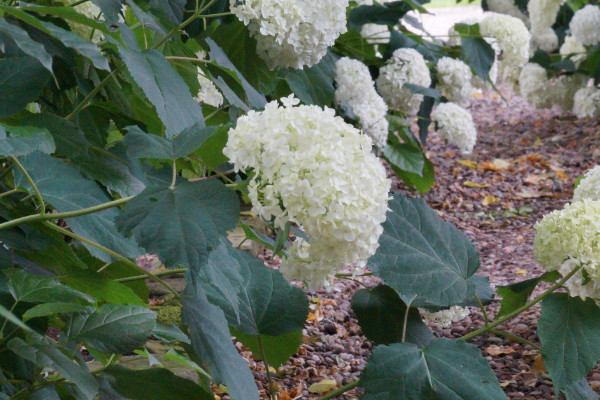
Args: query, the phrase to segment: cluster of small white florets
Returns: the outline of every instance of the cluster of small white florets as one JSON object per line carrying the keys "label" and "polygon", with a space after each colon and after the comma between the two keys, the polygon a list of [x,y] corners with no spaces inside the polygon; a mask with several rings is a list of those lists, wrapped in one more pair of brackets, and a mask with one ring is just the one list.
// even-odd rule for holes
{"label": "cluster of small white florets", "polygon": [[586,49],[575,37],[571,36],[567,36],[559,50],[560,55],[565,59],[570,59],[577,67],[586,57]]}
{"label": "cluster of small white florets", "polygon": [[[222,95],[212,81],[207,77],[202,69],[198,67],[197,69],[198,73],[198,81],[200,88],[195,98],[196,102],[204,103],[216,107],[220,107],[223,103],[223,97]],[[206,52],[200,51],[195,54],[201,60],[205,60],[206,56]]]}
{"label": "cluster of small white florets", "polygon": [[516,5],[513,0],[488,0],[487,2],[489,11],[501,14],[505,14],[520,19],[523,23],[528,24],[528,18]]}
{"label": "cluster of small white florets", "polygon": [[460,150],[462,154],[470,154],[472,151],[477,139],[477,132],[471,114],[463,108],[453,103],[440,103],[431,114],[432,120],[437,124],[438,128],[445,138],[451,143],[455,144]]}
{"label": "cluster of small white florets", "polygon": [[578,118],[584,118],[600,116],[600,90],[596,87],[586,87],[578,90],[574,95],[573,112]]}
{"label": "cluster of small white florets", "polygon": [[530,50],[530,54],[534,54],[535,50],[540,49],[547,52],[551,52],[557,49],[559,40],[555,32],[552,28],[546,28],[545,30],[539,31],[532,31],[531,34]]}
{"label": "cluster of small white florets", "polygon": [[388,26],[377,24],[370,23],[363,25],[360,32],[362,37],[365,38],[366,42],[372,44],[378,44],[385,43],[389,42],[391,34],[387,27]]}
{"label": "cluster of small white florets", "polygon": [[417,85],[424,87],[429,87],[431,83],[431,77],[426,63],[422,55],[414,49],[408,48],[401,48],[394,51],[392,56],[380,70],[380,74],[376,81],[377,89],[389,106],[410,113],[416,112],[423,99],[423,95],[412,93],[410,89],[402,87],[407,83]]}
{"label": "cluster of small white florets", "polygon": [[388,129],[388,122],[386,118],[388,108],[383,99],[377,92],[367,66],[361,62],[347,57],[344,57],[336,62],[336,78],[337,88],[335,94],[335,101],[337,106],[344,110],[347,115],[358,118],[363,132],[370,136],[374,144],[378,147],[383,147],[387,141]]}
{"label": "cluster of small white florets", "polygon": [[576,12],[572,18],[569,26],[572,34],[582,45],[595,45],[600,43],[600,6],[589,4]]}
{"label": "cluster of small white florets", "polygon": [[467,307],[453,306],[448,309],[435,312],[430,312],[424,311],[423,315],[426,320],[430,322],[438,329],[448,328],[452,323],[458,322],[464,319],[471,314]]}
{"label": "cluster of small white florets", "polygon": [[[95,43],[99,43],[102,38],[103,33],[90,27],[67,19],[67,22],[72,31],[76,33],[85,40],[90,40]],[[78,13],[83,15],[90,19],[95,20],[101,16],[101,9],[91,1],[87,1],[73,7]],[[58,0],[66,6],[68,6],[78,1],[76,0]]]}
{"label": "cluster of small white florets", "polygon": [[600,200],[583,199],[566,205],[564,209],[555,211],[547,215],[535,225],[537,233],[533,247],[536,260],[548,270],[558,270],[564,277],[576,268],[583,265],[582,269],[566,282],[565,286],[569,289],[570,295],[585,298],[590,297],[600,302]]}
{"label": "cluster of small white florets", "polygon": [[529,0],[527,7],[530,20],[531,32],[534,34],[539,34],[552,27],[556,20],[557,15],[561,5],[564,3],[564,0]]}
{"label": "cluster of small white florets", "polygon": [[529,44],[531,35],[522,21],[512,16],[495,13],[491,13],[480,22],[480,33],[484,36],[489,36],[495,38],[498,46],[502,52],[502,63],[511,67],[520,67],[528,61],[529,57]]}
{"label": "cluster of small white florets", "polygon": [[519,87],[521,96],[531,105],[537,108],[550,107],[551,105],[551,93],[549,80],[545,69],[538,64],[534,63],[528,63],[521,70],[519,78]]}
{"label": "cluster of small white florets", "polygon": [[587,171],[575,189],[573,197],[573,201],[579,201],[585,199],[596,200],[600,200],[600,166],[595,166],[595,167]]}
{"label": "cluster of small white florets", "polygon": [[323,0],[316,2],[300,2],[293,0],[245,0],[240,3],[236,0],[230,0],[231,12],[247,25],[251,34],[257,41],[257,51],[271,69],[277,66],[290,67],[298,69],[318,63],[326,53],[328,47],[332,46],[337,37],[346,31],[346,9],[348,5],[348,0]]}
{"label": "cluster of small white florets", "polygon": [[288,250],[288,258],[282,261],[281,270],[286,278],[306,281],[312,289],[326,284],[328,278],[338,270],[350,264],[363,268],[368,258],[375,253],[386,216],[388,196],[391,183],[381,162],[371,151],[371,139],[335,115],[334,109],[299,104],[298,100],[291,96],[281,99],[282,107],[275,101],[268,103],[262,112],[251,111],[237,120],[237,126],[230,130],[227,144],[223,152],[235,166],[236,170],[250,169],[254,175],[248,187],[253,213],[281,228],[289,221],[302,227],[309,238],[308,242],[297,239]]}
{"label": "cluster of small white florets", "polygon": [[442,57],[437,64],[437,74],[438,82],[437,87],[442,93],[446,97],[451,101],[457,103],[463,103],[468,99],[473,90],[471,82],[473,77],[470,67],[460,60],[455,59],[448,57]]}

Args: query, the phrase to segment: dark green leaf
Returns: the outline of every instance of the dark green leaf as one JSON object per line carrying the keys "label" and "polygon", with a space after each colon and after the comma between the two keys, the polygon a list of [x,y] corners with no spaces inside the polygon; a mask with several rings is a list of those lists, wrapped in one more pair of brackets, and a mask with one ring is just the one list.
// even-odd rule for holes
{"label": "dark green leaf", "polygon": [[408,88],[412,93],[421,94],[426,97],[431,97],[429,98],[437,99],[442,97],[442,94],[440,90],[433,88],[429,87],[425,87],[413,84],[408,83],[404,83],[403,86],[404,87]]}
{"label": "dark green leaf", "polygon": [[40,64],[44,66],[51,74],[52,72],[52,56],[48,54],[43,45],[31,39],[31,38],[27,32],[18,26],[10,23],[5,18],[0,18],[0,31],[8,35],[24,53],[38,60]]}
{"label": "dark green leaf", "polygon": [[461,49],[462,56],[466,61],[474,70],[477,75],[485,82],[488,78],[490,70],[495,60],[495,53],[492,47],[485,40],[481,38],[463,37]]}
{"label": "dark green leaf", "polygon": [[[407,306],[390,286],[382,285],[371,290],[363,289],[356,292],[352,298],[351,305],[353,310],[356,315],[363,334],[370,340],[378,344],[389,344],[402,341],[402,334],[404,330],[404,320]],[[428,345],[433,339],[433,335],[427,326],[423,323],[418,309],[410,308],[408,315],[406,330],[406,341],[417,345],[422,348]]]}
{"label": "dark green leaf", "polygon": [[498,294],[503,297],[501,303],[501,307],[496,317],[497,318],[510,313],[511,312],[526,304],[533,291],[539,282],[554,282],[561,276],[556,270],[551,272],[547,272],[538,277],[516,283],[511,285],[498,287],[497,290]]}
{"label": "dark green leaf", "polygon": [[[44,199],[60,212],[68,212],[99,205],[111,200],[94,182],[87,180],[73,167],[62,161],[40,153],[34,153],[21,159],[22,164],[36,184]],[[70,219],[69,225],[75,233],[100,244],[127,257],[133,258],[142,253],[132,240],[124,237],[116,230],[113,221],[118,212],[114,208]],[[29,184],[20,172],[15,170],[15,185],[33,192]],[[84,244],[94,256],[105,261],[110,261],[111,257],[92,246]]]}
{"label": "dark green leaf", "polygon": [[53,137],[56,148],[57,155],[63,156],[72,159],[91,159],[90,148],[93,144],[86,138],[82,130],[76,125],[55,114],[44,113],[26,116],[22,121],[22,124],[47,129]]}
{"label": "dark green leaf", "polygon": [[237,400],[258,400],[258,393],[253,376],[245,361],[240,355],[231,341],[226,319],[221,309],[209,303],[202,288],[196,285],[188,284],[182,299],[182,320],[188,327],[190,332],[193,350],[198,360],[209,372],[216,382],[226,384],[231,396]]}
{"label": "dark green leaf", "polygon": [[19,112],[30,102],[36,100],[44,87],[49,80],[51,75],[35,58],[27,56],[20,57],[10,57],[0,59],[0,119]]}
{"label": "dark green leaf", "polygon": [[229,125],[220,125],[213,134],[204,141],[200,147],[194,154],[194,155],[198,156],[204,165],[213,170],[217,170],[217,167],[222,164],[228,162],[228,158],[223,153],[223,149],[227,143],[228,137]]}
{"label": "dark green leaf", "polygon": [[79,304],[74,303],[54,302],[51,303],[45,303],[37,305],[26,311],[23,315],[23,319],[26,321],[33,318],[40,317],[44,317],[57,314],[86,311],[86,306]]}
{"label": "dark green leaf", "polygon": [[90,0],[101,9],[103,14],[106,21],[111,22],[118,22],[121,11],[123,5],[121,0]]}
{"label": "dark green leaf", "polygon": [[380,5],[364,5],[353,8],[349,15],[348,22],[349,27],[358,31],[360,31],[362,25],[369,23],[388,25],[392,26],[398,24],[399,20],[407,13],[413,9],[408,2],[402,1],[397,1]]}
{"label": "dark green leaf", "polygon": [[383,157],[396,169],[413,173],[419,176],[422,176],[425,163],[425,158],[423,153],[419,147],[406,143],[401,143],[395,135],[391,134],[386,145],[383,147],[382,152]]}
{"label": "dark green leaf", "polygon": [[309,68],[305,67],[300,70],[290,70],[286,76],[285,79],[293,93],[305,104],[312,104],[322,106],[330,105],[333,101],[335,93],[335,89],[333,83],[335,79],[335,57],[329,52],[319,63]]}
{"label": "dark green leaf", "polygon": [[422,176],[409,172],[401,170],[393,165],[392,164],[392,168],[396,174],[400,177],[409,188],[415,189],[422,194],[426,192],[431,189],[434,183],[435,177],[434,167],[430,160],[426,159],[423,169]]}
{"label": "dark green leaf", "polygon": [[175,375],[169,370],[162,368],[156,368],[141,370],[136,370],[130,369],[120,366],[112,366],[102,372],[102,377],[106,378],[112,389],[123,397],[119,400],[123,399],[132,400],[213,400],[214,395],[207,390],[196,384],[190,380],[179,377]]}
{"label": "dark green leaf", "polygon": [[164,341],[170,342],[174,341],[178,341],[187,344],[192,344],[189,338],[180,328],[173,324],[166,326],[157,323],[153,331],[152,330],[152,335]]}
{"label": "dark green leaf", "polygon": [[567,400],[598,400],[598,396],[588,383],[586,379],[581,380],[567,386],[564,390]]}
{"label": "dark green leaf", "polygon": [[194,183],[186,182],[177,185],[173,188],[157,186],[149,187],[129,202],[118,218],[117,223],[120,230],[127,234],[131,233],[150,253],[158,255],[161,261],[168,267],[183,265],[192,267],[200,265],[203,259],[219,242],[219,238],[235,227],[239,213],[239,202],[236,194],[219,181],[213,180],[207,180]]}
{"label": "dark green leaf", "polygon": [[362,399],[367,400],[399,399],[408,400],[505,400],[506,396],[501,389],[495,376],[486,360],[482,357],[478,348],[463,341],[440,338],[421,350],[416,345],[407,343],[396,343],[389,346],[381,345],[376,347],[368,361],[361,379],[361,385],[365,391]]}
{"label": "dark green leaf", "polygon": [[128,127],[128,132],[123,141],[127,147],[127,153],[130,157],[135,158],[166,159],[178,159],[186,156],[190,154],[200,147],[206,139],[210,137],[215,131],[216,127],[203,127],[202,125],[196,124],[186,129],[182,132],[172,139],[168,139],[162,138],[156,135],[149,134],[144,132],[136,126]]}
{"label": "dark green leaf", "polygon": [[577,297],[570,297],[565,293],[552,293],[542,301],[542,313],[538,323],[538,333],[543,349],[542,354],[545,365],[556,387],[562,389],[586,377],[589,372],[600,358],[600,309],[590,297],[585,302]]}
{"label": "dark green leaf", "polygon": [[[112,35],[107,25],[94,19],[89,18],[81,13],[77,12],[73,7],[67,6],[45,6],[29,5],[20,7],[19,10],[27,11],[31,11],[41,15],[51,15],[78,23],[89,27],[99,31],[106,35]],[[19,13],[5,7],[2,10],[20,19],[22,14]],[[24,20],[26,22],[30,21]]]}
{"label": "dark green leaf", "polygon": [[161,21],[167,21],[169,26],[176,26],[180,24],[183,19],[186,0],[150,0],[149,4],[152,13],[158,16]]}
{"label": "dark green leaf", "polygon": [[156,313],[143,306],[106,304],[97,309],[74,314],[68,321],[64,331],[66,340],[73,343],[83,343],[102,352],[125,354],[132,351],[141,346],[147,341],[156,325]]}
{"label": "dark green leaf", "polygon": [[[30,126],[8,126],[0,124],[0,155],[5,156],[13,156],[18,157],[26,155],[34,151],[51,154],[55,151],[55,146],[53,138],[47,129]],[[7,132],[11,134],[7,138]]]}
{"label": "dark green leaf", "polygon": [[150,28],[158,32],[163,36],[165,36],[168,34],[168,30],[164,27],[156,20],[152,14],[146,12],[141,8],[132,0],[126,0],[126,2],[129,6],[134,14],[141,24],[142,26]]}
{"label": "dark green leaf", "polygon": [[34,276],[22,270],[13,270],[5,272],[9,278],[8,288],[15,301],[31,303],[60,301],[61,302],[68,302],[87,303],[87,297],[82,293],[62,284],[57,280],[53,278]]}
{"label": "dark green leaf", "polygon": [[[27,332],[32,332],[32,329],[30,328],[16,316],[2,305],[1,303],[0,306],[0,317],[5,320],[10,322]],[[0,339],[2,338],[0,335]]]}
{"label": "dark green leaf", "polygon": [[369,264],[374,273],[399,293],[401,298],[407,303],[415,296],[414,305],[425,303],[435,306],[448,307],[462,302],[472,297],[474,292],[474,283],[467,281],[477,270],[480,264],[479,255],[475,247],[461,231],[442,219],[421,199],[409,199],[399,193],[387,204],[390,209],[383,225],[384,231],[380,239],[380,246],[376,254],[369,260]]}
{"label": "dark green leaf", "polygon": [[[295,355],[303,340],[302,330],[297,331],[278,336],[260,335],[254,335],[244,334],[231,327],[232,335],[246,347],[251,350],[256,359],[263,360],[262,356],[261,345],[268,363],[270,366],[277,367],[287,362],[291,356]],[[259,343],[259,337],[261,342]]]}
{"label": "dark green leaf", "polygon": [[29,361],[42,368],[49,368],[54,370],[75,384],[73,388],[76,394],[77,399],[93,400],[98,392],[99,387],[97,381],[89,372],[86,366],[79,365],[60,351],[58,347],[48,339],[38,334],[32,333],[32,343],[29,344],[20,338],[11,339],[7,344],[7,348],[19,356]]}

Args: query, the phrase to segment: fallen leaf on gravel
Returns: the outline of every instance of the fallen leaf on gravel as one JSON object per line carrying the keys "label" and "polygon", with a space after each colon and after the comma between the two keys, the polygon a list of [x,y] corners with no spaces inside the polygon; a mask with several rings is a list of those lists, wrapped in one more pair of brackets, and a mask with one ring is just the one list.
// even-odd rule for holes
{"label": "fallen leaf on gravel", "polygon": [[484,350],[489,354],[493,356],[495,356],[503,354],[511,354],[515,352],[515,350],[511,347],[502,347],[495,345],[491,345]]}
{"label": "fallen leaf on gravel", "polygon": [[292,400],[292,398],[287,391],[285,389],[278,393],[277,398],[279,400]]}
{"label": "fallen leaf on gravel", "polygon": [[509,161],[502,159],[497,158],[493,160],[492,164],[497,168],[502,170],[503,169],[508,169],[510,166],[511,165]]}
{"label": "fallen leaf on gravel", "polygon": [[308,391],[312,393],[320,394],[324,394],[337,387],[337,383],[335,380],[331,379],[324,379],[319,382],[315,383],[308,387]]}
{"label": "fallen leaf on gravel", "polygon": [[513,382],[511,381],[504,381],[506,382],[501,382],[500,385],[503,389],[504,388],[511,384]]}
{"label": "fallen leaf on gravel", "polygon": [[522,275],[526,275],[527,273],[527,271],[523,269],[519,270],[515,273]]}
{"label": "fallen leaf on gravel", "polygon": [[533,143],[532,146],[534,147],[538,147],[542,145],[543,143],[542,141],[538,136]]}
{"label": "fallen leaf on gravel", "polygon": [[531,369],[533,372],[539,375],[543,374],[546,370],[543,360],[541,355],[535,359]]}
{"label": "fallen leaf on gravel", "polygon": [[485,206],[486,206],[497,203],[501,200],[500,199],[494,196],[486,196],[482,201],[482,205]]}
{"label": "fallen leaf on gravel", "polygon": [[459,163],[472,169],[476,169],[478,165],[476,162],[469,160],[464,159],[462,160],[458,160]]}
{"label": "fallen leaf on gravel", "polygon": [[490,186],[489,184],[485,183],[478,183],[470,181],[466,181],[462,183],[464,186],[478,188],[486,188]]}
{"label": "fallen leaf on gravel", "polygon": [[559,171],[556,171],[556,173],[557,177],[561,179],[566,181],[567,180],[569,179],[568,175],[567,175],[563,172]]}

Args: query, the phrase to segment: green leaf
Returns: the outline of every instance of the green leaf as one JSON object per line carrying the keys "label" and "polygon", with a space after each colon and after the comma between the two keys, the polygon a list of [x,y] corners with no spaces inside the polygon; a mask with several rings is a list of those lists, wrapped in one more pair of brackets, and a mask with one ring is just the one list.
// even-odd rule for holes
{"label": "green leaf", "polygon": [[400,19],[407,13],[413,9],[408,2],[402,1],[397,1],[381,5],[365,5],[356,7],[352,9],[349,15],[348,22],[349,27],[358,31],[361,30],[362,25],[369,23],[379,24],[392,26],[398,24]]}
{"label": "green leaf", "polygon": [[36,59],[52,74],[52,56],[47,53],[43,45],[31,39],[31,38],[27,32],[18,26],[10,23],[5,18],[0,18],[0,32],[2,32],[9,36],[24,53]]}
{"label": "green leaf", "polygon": [[87,303],[87,297],[82,293],[67,286],[62,284],[57,280],[52,278],[36,276],[19,269],[4,272],[9,277],[8,288],[15,301],[30,303],[59,301],[60,302],[68,302]]}
{"label": "green leaf", "polygon": [[[269,366],[277,367],[286,363],[298,350],[303,341],[302,329],[300,330],[277,336],[261,335],[250,335],[238,331],[234,328],[230,328],[233,336],[246,347],[251,350],[256,359],[262,360],[261,344]],[[261,342],[259,345],[259,337]]]}
{"label": "green leaf", "polygon": [[[0,303],[0,317],[14,324],[20,328],[27,332],[33,332],[31,328],[30,328],[16,316],[2,305]],[[0,339],[2,339],[2,336],[0,336]]]}
{"label": "green leaf", "polygon": [[74,288],[93,297],[98,301],[119,304],[130,304],[144,306],[147,304],[139,296],[135,294],[133,290],[123,284],[102,276],[94,271],[86,270],[81,270],[72,268],[61,280],[61,281],[73,288]]}
{"label": "green leaf", "polygon": [[68,313],[85,311],[87,307],[83,305],[74,303],[56,302],[48,303],[39,304],[33,307],[26,311],[23,315],[23,319],[26,321],[33,318],[49,316],[59,314]]}
{"label": "green leaf", "polygon": [[492,47],[482,38],[463,37],[462,40],[461,52],[462,56],[466,61],[474,70],[477,75],[485,82],[488,78],[490,70],[495,60],[495,53]]}
{"label": "green leaf", "polygon": [[541,282],[554,282],[561,276],[557,271],[545,272],[541,276],[506,286],[502,286],[497,288],[498,295],[502,296],[501,307],[495,318],[497,318],[506,315],[526,304],[536,286]]}
{"label": "green leaf", "polygon": [[164,341],[168,342],[177,341],[187,344],[192,344],[189,338],[180,328],[173,324],[166,326],[157,323],[153,331],[152,330],[152,335]]}
{"label": "green leaf", "polygon": [[[21,163],[36,184],[44,199],[60,212],[68,212],[99,205],[111,200],[97,184],[84,178],[75,168],[62,161],[44,154],[34,153],[21,159]],[[69,225],[75,233],[100,244],[127,257],[134,258],[142,252],[132,240],[121,235],[114,226],[114,217],[118,214],[115,208],[69,219]],[[15,170],[15,186],[24,188],[33,193],[31,187],[20,171]],[[105,261],[111,261],[111,257],[105,253],[89,245],[83,244],[93,255]]]}
{"label": "green leaf", "polygon": [[[31,5],[19,7],[22,11],[31,11],[41,15],[50,15],[75,22],[89,27],[99,31],[106,35],[113,36],[107,25],[103,23],[90,18],[76,11],[73,7],[65,6],[39,6],[29,4]],[[18,18],[19,16],[4,7],[2,10]]]}
{"label": "green leaf", "polygon": [[35,58],[27,56],[20,56],[18,57],[9,57],[0,59],[0,118],[4,118],[19,112],[29,103],[36,100],[44,87],[49,80],[51,75]]}
{"label": "green leaf", "polygon": [[125,354],[141,346],[147,341],[156,325],[156,314],[148,308],[134,305],[124,305],[106,304],[96,310],[74,314],[68,321],[64,331],[66,339],[72,343],[83,343],[100,351],[110,353]]}
{"label": "green leaf", "polygon": [[219,126],[216,131],[202,143],[202,145],[195,151],[194,155],[199,157],[203,164],[213,170],[217,170],[218,166],[228,162],[228,158],[222,153],[228,139],[228,131],[232,127],[228,124]]}
{"label": "green leaf", "polygon": [[169,159],[178,159],[186,156],[190,154],[200,147],[204,142],[208,138],[215,132],[216,127],[204,127],[199,124],[195,124],[182,132],[172,139],[167,139],[154,135],[143,132],[139,127],[133,126],[126,128],[128,132],[123,141],[127,147],[127,154],[132,158]]}
{"label": "green leaf", "polygon": [[76,125],[55,114],[45,113],[40,114],[36,114],[25,116],[21,122],[24,125],[47,129],[53,137],[56,148],[56,154],[71,159],[87,159],[91,158],[90,151],[92,144],[85,136],[82,130]]}
{"label": "green leaf", "polygon": [[383,147],[382,152],[383,157],[393,166],[394,170],[396,169],[412,173],[417,175],[422,176],[426,158],[420,148],[412,144],[406,143],[401,143],[396,135],[390,133],[387,144]]}
{"label": "green leaf", "polygon": [[125,210],[118,216],[117,225],[122,233],[133,235],[150,253],[158,255],[161,261],[169,268],[181,265],[192,267],[198,266],[210,251],[218,245],[219,238],[235,227],[239,213],[239,201],[235,193],[217,180],[206,180],[198,182],[182,182],[173,188],[158,186],[147,187],[143,192],[127,203]]}
{"label": "green leaf", "polygon": [[99,387],[97,381],[89,372],[86,366],[78,364],[72,360],[59,350],[59,347],[47,338],[35,333],[31,333],[32,339],[32,343],[29,344],[20,338],[13,338],[8,342],[6,347],[14,353],[42,368],[50,368],[75,384],[73,388],[77,399],[93,400],[98,392]]}
{"label": "green leaf", "polygon": [[168,30],[160,23],[156,20],[152,14],[146,12],[141,8],[132,0],[126,0],[126,2],[129,6],[131,10],[144,28],[150,28],[157,32],[161,34],[161,38],[168,34]]}
{"label": "green leaf", "polygon": [[392,165],[392,169],[397,176],[400,177],[407,186],[412,189],[416,189],[421,195],[431,189],[435,181],[435,176],[434,167],[430,160],[426,159],[423,169],[422,176],[415,173],[404,171]]}
{"label": "green leaf", "polygon": [[180,24],[183,19],[186,2],[186,0],[150,0],[149,4],[151,11],[154,15],[158,16],[161,21],[168,21],[168,26],[176,26]]}
{"label": "green leaf", "polygon": [[[55,146],[53,138],[47,129],[30,126],[8,126],[0,124],[0,155],[5,156],[13,156],[18,157],[27,155],[34,151],[39,151],[43,153],[52,154],[55,150]],[[11,136],[6,136],[8,132]]]}
{"label": "green leaf", "polygon": [[409,199],[397,193],[388,204],[389,209],[386,220],[383,225],[384,231],[380,239],[380,246],[377,252],[368,262],[374,273],[399,293],[401,298],[407,303],[415,296],[414,305],[426,303],[433,306],[448,307],[462,302],[472,297],[474,292],[474,283],[467,280],[477,271],[480,265],[479,255],[475,247],[461,231],[442,219],[421,199]]}
{"label": "green leaf", "polygon": [[545,365],[553,381],[554,385],[562,390],[575,382],[586,378],[587,374],[600,358],[600,309],[590,297],[585,302],[577,297],[571,297],[565,293],[552,293],[542,301],[542,312],[538,324],[538,333],[542,346],[542,354]]}
{"label": "green leaf", "polygon": [[418,94],[435,99],[438,99],[442,97],[442,94],[440,90],[430,87],[425,87],[418,85],[408,83],[404,83],[402,87],[409,89],[413,93]]}
{"label": "green leaf", "polygon": [[[155,108],[166,129],[166,135],[169,139],[191,126],[204,123],[201,109],[198,103],[193,99],[187,86],[181,77],[173,68],[161,53],[155,50],[141,50],[130,45],[128,50],[123,45],[118,45],[120,55],[126,65],[129,72],[135,81]],[[128,29],[123,27],[120,29]]]}
{"label": "green leaf", "polygon": [[505,400],[506,396],[501,389],[495,376],[486,360],[482,357],[478,348],[463,341],[440,338],[421,350],[416,345],[407,343],[396,343],[389,346],[381,345],[376,347],[370,357],[361,378],[361,385],[364,389],[363,400],[401,399],[406,400],[482,400]]}
{"label": "green leaf", "polygon": [[102,377],[106,379],[112,389],[120,395],[129,400],[213,400],[214,396],[211,392],[189,380],[177,376],[170,371],[163,368],[156,368],[141,370],[135,370],[126,368],[122,366],[111,366],[102,372]]}
{"label": "green leaf", "polygon": [[123,5],[121,0],[91,0],[94,4],[100,8],[106,21],[111,22],[118,22],[120,13]]}
{"label": "green leaf", "polygon": [[565,395],[568,400],[598,400],[599,396],[595,392],[590,386],[586,379],[581,380],[567,386],[564,390]]}
{"label": "green leaf", "polygon": [[285,79],[293,93],[305,104],[312,104],[322,106],[330,105],[334,101],[335,89],[333,83],[335,79],[335,66],[336,58],[329,52],[319,63],[309,68],[305,67],[300,70],[290,70],[286,76]]}
{"label": "green leaf", "polygon": [[[404,320],[407,308],[406,304],[392,288],[386,285],[382,285],[370,290],[366,289],[358,290],[352,298],[351,305],[364,335],[370,340],[378,344],[389,344],[402,341],[402,334],[404,330]],[[407,319],[406,334],[406,342],[415,344],[420,347],[426,347],[433,339],[433,335],[427,326],[423,323],[418,309],[410,308]]]}
{"label": "green leaf", "polygon": [[188,283],[182,299],[182,320],[188,327],[190,332],[193,350],[200,364],[208,370],[215,382],[227,384],[230,395],[237,400],[258,400],[258,393],[253,376],[245,360],[241,357],[230,338],[230,334],[224,314],[220,308],[209,303],[205,293],[201,287]]}

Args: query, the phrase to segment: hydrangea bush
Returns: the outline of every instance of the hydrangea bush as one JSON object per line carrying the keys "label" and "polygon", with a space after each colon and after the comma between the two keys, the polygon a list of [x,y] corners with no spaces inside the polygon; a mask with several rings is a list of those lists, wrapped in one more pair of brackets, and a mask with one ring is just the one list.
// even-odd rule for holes
{"label": "hydrangea bush", "polygon": [[[556,101],[584,116],[597,115],[597,88],[585,87],[597,49],[595,5],[562,5],[553,1],[513,5],[509,0],[484,2],[495,12],[479,22],[456,24],[448,41],[426,39],[407,30],[407,11],[425,12],[420,2],[249,0],[98,0],[68,1],[38,0],[0,3],[0,355],[0,399],[167,399],[172,400],[213,399],[214,384],[238,400],[259,399],[254,377],[232,340],[232,336],[264,364],[271,399],[278,396],[270,372],[297,351],[308,314],[307,290],[334,289],[334,280],[370,273],[381,279],[381,285],[356,291],[351,306],[366,338],[376,344],[361,377],[322,396],[326,400],[361,386],[364,400],[381,398],[497,400],[506,398],[487,361],[468,340],[491,331],[541,301],[540,352],[557,389],[571,399],[585,398],[592,391],[584,379],[600,356],[597,259],[598,235],[597,173],[592,169],[578,186],[573,203],[539,221],[534,251],[548,270],[543,276],[497,289],[503,300],[497,299],[487,279],[476,274],[481,262],[474,244],[420,199],[390,193],[391,181],[384,163],[410,187],[424,193],[434,182],[434,166],[425,155],[429,131],[435,129],[464,155],[476,150],[477,133],[470,113],[460,106],[476,88],[494,87],[497,74],[543,106]],[[497,300],[502,306],[494,320],[456,340],[435,337],[425,321],[438,330]],[[154,280],[175,300],[179,324],[165,325],[150,304],[146,280]],[[230,241],[232,229],[267,249],[280,268],[273,268]],[[144,254],[154,254],[165,268],[157,272],[140,267],[134,260]],[[185,288],[178,291],[162,279],[173,274],[185,274]],[[529,299],[540,281],[550,284],[539,296]],[[163,352],[147,344],[149,339],[162,342]],[[131,359],[143,361],[140,369],[129,368]],[[175,373],[182,367],[193,372],[184,378]],[[530,44],[554,53],[531,52]]]}

